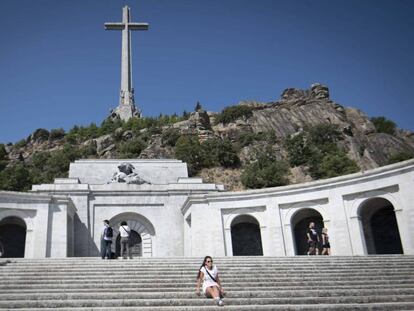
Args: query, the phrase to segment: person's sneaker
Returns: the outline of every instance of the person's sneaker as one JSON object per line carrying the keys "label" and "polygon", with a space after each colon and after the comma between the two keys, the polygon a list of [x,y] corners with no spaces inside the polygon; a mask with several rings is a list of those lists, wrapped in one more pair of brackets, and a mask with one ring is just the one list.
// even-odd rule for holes
{"label": "person's sneaker", "polygon": [[224,303],[220,298],[217,303],[218,306],[224,306]]}

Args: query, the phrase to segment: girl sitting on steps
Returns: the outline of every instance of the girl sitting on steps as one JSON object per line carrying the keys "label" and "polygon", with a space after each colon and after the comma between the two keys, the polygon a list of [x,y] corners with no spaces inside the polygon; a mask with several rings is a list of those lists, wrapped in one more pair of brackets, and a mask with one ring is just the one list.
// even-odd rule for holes
{"label": "girl sitting on steps", "polygon": [[224,304],[221,298],[221,296],[225,293],[221,285],[217,268],[213,263],[211,256],[206,256],[204,259],[197,276],[196,294],[200,296],[200,284],[203,280],[203,293],[209,298],[213,298],[216,302],[218,306],[223,306]]}

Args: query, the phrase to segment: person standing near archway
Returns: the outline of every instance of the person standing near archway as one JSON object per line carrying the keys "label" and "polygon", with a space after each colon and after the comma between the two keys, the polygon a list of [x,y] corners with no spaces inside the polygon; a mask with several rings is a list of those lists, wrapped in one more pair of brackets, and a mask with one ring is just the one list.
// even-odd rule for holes
{"label": "person standing near archway", "polygon": [[109,224],[109,220],[104,220],[104,226],[101,237],[102,242],[101,245],[101,255],[102,259],[106,259],[104,258],[107,257],[107,259],[111,259],[112,255],[111,247],[112,243],[113,231]]}
{"label": "person standing near archway", "polygon": [[131,230],[125,221],[122,221],[120,225],[119,231],[121,239],[120,242],[121,249],[120,254],[123,260],[124,259],[128,259],[126,258],[132,259],[130,247],[130,240]]}
{"label": "person standing near archway", "polygon": [[322,231],[321,238],[322,236],[322,251],[321,255],[329,255],[331,254],[330,247],[330,243],[329,239],[328,230],[327,228],[323,228]]}
{"label": "person standing near archway", "polygon": [[307,231],[308,249],[307,255],[311,255],[316,254],[314,255],[319,255],[318,242],[319,244],[319,237],[315,229],[315,223],[310,221],[309,228]]}

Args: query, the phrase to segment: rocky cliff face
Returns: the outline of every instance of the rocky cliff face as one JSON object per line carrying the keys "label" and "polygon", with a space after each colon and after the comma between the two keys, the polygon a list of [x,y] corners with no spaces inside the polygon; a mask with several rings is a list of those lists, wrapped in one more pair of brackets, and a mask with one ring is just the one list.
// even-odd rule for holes
{"label": "rocky cliff face", "polygon": [[[143,128],[139,134],[127,130],[117,129],[113,133],[84,141],[80,144],[85,148],[91,146],[97,150],[94,157],[103,158],[115,158],[119,156],[117,140],[127,143],[134,140],[139,135],[146,134],[148,139],[146,148],[140,153],[139,158],[174,158],[174,147],[163,144],[162,137],[164,132],[174,130],[180,135],[196,134],[201,142],[215,137],[228,138],[232,141],[237,141],[242,134],[250,134],[273,133],[275,139],[272,148],[279,158],[287,158],[287,152],[283,142],[288,137],[304,131],[305,127],[320,124],[332,124],[337,125],[342,138],[338,143],[346,152],[351,159],[355,160],[361,170],[365,170],[381,166],[386,164],[391,155],[404,152],[414,155],[414,133],[402,130],[397,130],[394,135],[377,132],[374,125],[366,115],[358,109],[345,107],[330,99],[328,87],[318,84],[314,84],[307,90],[290,88],[283,91],[278,101],[269,103],[243,102],[239,104],[249,106],[253,114],[246,118],[242,117],[225,124],[216,122],[219,113],[207,112],[201,109],[190,114],[188,119],[171,125],[162,127],[158,133],[144,133],[148,130]],[[199,174],[208,181],[226,184],[227,188],[235,190],[244,188],[240,182],[240,173],[244,165],[251,159],[254,148],[262,148],[263,142],[255,141],[240,149],[239,156],[242,164],[239,169],[225,169],[211,168],[203,169]],[[7,146],[6,150],[10,159],[16,161],[30,161],[32,155],[38,151],[47,151],[63,149],[64,138],[53,140],[42,139],[38,137],[30,137],[25,146]],[[291,168],[290,182],[294,183],[312,180],[310,176],[300,167]]]}
{"label": "rocky cliff face", "polygon": [[[334,124],[341,130],[343,139],[340,144],[347,152],[350,158],[356,161],[362,170],[370,169],[386,164],[391,155],[403,152],[414,153],[414,133],[407,131],[398,130],[395,135],[391,135],[383,133],[377,133],[374,125],[364,113],[358,109],[345,107],[329,99],[329,91],[327,87],[319,84],[313,84],[309,90],[287,89],[283,92],[279,101],[260,105],[253,103],[253,116],[247,120],[239,120],[226,126],[220,124],[213,127],[214,134],[222,136],[234,137],[240,132],[250,132],[257,133],[274,131],[277,138],[282,139],[304,130],[305,125]],[[279,145],[283,153],[283,144]]]}

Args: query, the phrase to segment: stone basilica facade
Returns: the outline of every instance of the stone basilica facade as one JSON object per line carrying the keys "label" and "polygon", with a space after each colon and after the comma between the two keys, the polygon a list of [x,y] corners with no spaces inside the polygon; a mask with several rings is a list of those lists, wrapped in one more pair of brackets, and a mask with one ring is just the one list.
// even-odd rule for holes
{"label": "stone basilica facade", "polygon": [[222,185],[205,183],[199,178],[189,178],[186,164],[177,160],[79,160],[70,165],[69,178],[58,178],[51,184],[34,185],[31,192],[25,193],[0,191],[0,250],[3,257],[24,257],[31,258],[100,256],[100,238],[104,219],[108,219],[114,229],[113,252],[119,254],[119,224],[125,220],[132,229],[132,247],[134,256],[153,257],[190,256],[227,256],[244,255],[289,256],[306,254],[306,230],[309,222],[314,221],[319,232],[324,227],[328,228],[332,249],[332,255],[360,255],[393,253],[414,255],[414,160],[407,161],[355,174],[329,179],[281,187],[235,192],[227,192]]}

